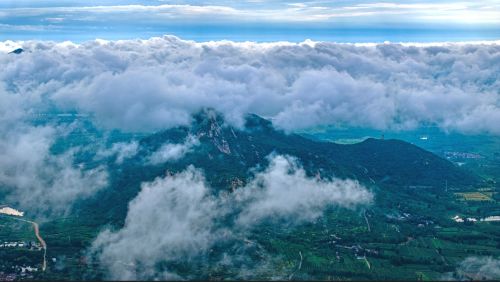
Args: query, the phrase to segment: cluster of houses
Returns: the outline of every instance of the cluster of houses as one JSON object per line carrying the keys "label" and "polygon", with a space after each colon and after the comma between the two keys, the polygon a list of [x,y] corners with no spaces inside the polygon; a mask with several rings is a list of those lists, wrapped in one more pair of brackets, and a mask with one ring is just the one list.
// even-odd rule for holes
{"label": "cluster of houses", "polygon": [[459,223],[468,222],[487,221],[485,222],[492,221],[500,221],[500,216],[491,216],[484,218],[479,219],[471,217],[463,218],[458,215],[457,215],[452,218],[452,220]]}
{"label": "cluster of houses", "polygon": [[444,151],[444,156],[448,159],[460,158],[463,159],[479,159],[484,157],[480,155],[475,153],[461,152],[454,152],[446,151],[445,153]]}
{"label": "cluster of houses", "polygon": [[17,274],[15,273],[10,273],[0,272],[0,281],[13,281],[17,280]]}
{"label": "cluster of houses", "polygon": [[39,251],[42,250],[42,245],[41,247],[40,243],[32,241],[16,241],[12,242],[0,242],[0,248],[25,248],[31,250],[35,250]]}
{"label": "cluster of houses", "polygon": [[[408,213],[403,212],[402,214],[397,213],[395,214],[387,214],[385,215],[388,221],[388,222],[399,221],[403,221],[415,224],[418,227],[424,227],[431,226],[435,224],[435,222],[427,217],[421,216],[414,216]],[[398,229],[396,225],[395,229],[400,233],[399,228]]]}
{"label": "cluster of houses", "polygon": [[15,281],[29,279],[27,280],[32,280],[33,278],[33,272],[37,272],[38,268],[37,267],[25,266],[14,266],[13,269],[14,272],[7,273],[3,272],[0,272],[0,281]]}
{"label": "cluster of houses", "polygon": [[341,245],[337,245],[337,247],[342,248],[348,249],[352,250],[357,260],[358,259],[366,259],[366,255],[368,254],[377,255],[380,253],[377,251],[372,249],[364,248],[358,244],[356,245],[349,246]]}
{"label": "cluster of houses", "polygon": [[38,272],[39,269],[37,267],[25,266],[13,266],[12,268],[12,272],[6,272],[8,273],[1,271],[0,274],[0,281],[14,281],[27,279],[29,280],[33,279],[33,274],[31,273]]}
{"label": "cluster of houses", "polygon": [[470,217],[466,218],[463,218],[457,215],[456,216],[452,218],[455,222],[462,223],[467,221],[470,222],[475,222],[478,220],[475,218]]}
{"label": "cluster of houses", "polygon": [[38,268],[37,267],[25,266],[21,266],[19,267],[21,271],[21,273],[37,272],[38,270]]}

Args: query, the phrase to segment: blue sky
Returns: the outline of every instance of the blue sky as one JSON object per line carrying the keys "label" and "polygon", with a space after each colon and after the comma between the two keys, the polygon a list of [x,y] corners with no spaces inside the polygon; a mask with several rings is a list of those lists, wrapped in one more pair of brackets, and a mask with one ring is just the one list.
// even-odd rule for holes
{"label": "blue sky", "polygon": [[500,38],[500,1],[494,1],[345,1],[285,1],[281,0],[213,1],[122,0],[118,1],[102,0],[83,1],[79,0],[18,0],[0,2],[0,40],[20,40],[39,39],[83,41],[97,38],[116,39],[147,38],[167,34],[172,34],[183,38],[202,41],[209,40],[231,40],[274,41],[278,40],[301,41],[307,39],[343,42],[420,41],[449,41],[492,40]]}

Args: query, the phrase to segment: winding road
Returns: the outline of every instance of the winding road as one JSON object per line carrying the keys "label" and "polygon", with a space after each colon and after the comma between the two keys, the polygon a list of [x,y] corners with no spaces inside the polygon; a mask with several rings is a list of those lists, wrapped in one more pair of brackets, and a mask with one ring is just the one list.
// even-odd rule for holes
{"label": "winding road", "polygon": [[43,261],[42,266],[42,271],[45,271],[46,269],[46,255],[47,247],[46,243],[40,235],[38,223],[31,221],[27,221],[30,222],[32,224],[34,229],[35,235],[40,243],[44,251]]}
{"label": "winding road", "polygon": [[303,257],[301,251],[299,251],[300,261],[297,269],[291,274],[290,273],[289,280],[292,280],[293,277],[295,273],[296,273],[301,270],[302,263],[303,261]]}
{"label": "winding road", "polygon": [[371,229],[369,221],[366,214],[366,210],[365,209],[363,213],[364,217],[364,218],[366,222],[368,230],[368,232],[371,232]]}

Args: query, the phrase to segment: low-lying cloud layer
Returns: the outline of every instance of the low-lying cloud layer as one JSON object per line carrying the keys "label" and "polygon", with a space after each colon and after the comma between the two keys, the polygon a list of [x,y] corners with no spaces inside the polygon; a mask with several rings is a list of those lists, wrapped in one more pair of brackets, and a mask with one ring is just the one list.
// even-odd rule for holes
{"label": "low-lying cloud layer", "polygon": [[25,121],[28,111],[25,107],[29,106],[31,100],[27,97],[8,94],[0,90],[0,193],[4,202],[26,211],[30,211],[29,216],[43,217],[55,214],[59,215],[69,211],[75,201],[92,196],[96,191],[107,185],[108,173],[104,167],[87,168],[83,165],[75,165],[74,160],[74,151],[70,150],[56,155],[50,150],[57,137],[67,134],[68,127],[52,125],[33,125]]}
{"label": "low-lying cloud layer", "polygon": [[[275,156],[270,159],[270,166],[262,172],[257,173],[253,180],[233,194],[215,196],[211,194],[201,173],[193,167],[189,167],[181,173],[163,178],[158,178],[152,182],[143,183],[141,191],[130,204],[124,227],[117,231],[104,231],[98,236],[93,245],[93,252],[97,253],[100,261],[109,271],[110,279],[171,279],[188,278],[169,268],[168,263],[183,264],[195,263],[205,259],[215,244],[232,242],[237,245],[227,249],[218,264],[223,264],[227,262],[246,261],[242,252],[246,234],[262,220],[294,217],[296,223],[311,221],[318,217],[326,207],[332,205],[350,207],[370,203],[373,195],[355,181],[334,179],[330,181],[309,178],[294,158],[283,156]],[[236,259],[227,259],[236,255]]]}
{"label": "low-lying cloud layer", "polygon": [[443,280],[458,280],[462,281],[479,280],[500,280],[500,259],[492,257],[479,257],[473,256],[467,258],[460,263],[457,268],[453,273],[449,273],[443,277]]}
{"label": "low-lying cloud layer", "polygon": [[169,161],[173,160],[177,160],[183,157],[187,153],[191,151],[195,146],[199,145],[199,141],[196,137],[192,136],[188,136],[184,142],[185,143],[174,144],[168,143],[161,146],[158,150],[154,152],[149,156],[147,158],[147,163],[155,165],[163,163]]}
{"label": "low-lying cloud layer", "polygon": [[399,128],[414,128],[424,124],[434,124],[444,129],[472,133],[500,134],[500,102],[498,73],[500,73],[500,48],[499,44],[439,44],[427,46],[390,44],[362,45],[306,42],[298,44],[286,43],[248,43],[218,42],[198,43],[167,36],[145,40],[111,41],[96,41],[80,44],[33,41],[19,43],[26,51],[20,55],[0,54],[2,90],[12,95],[30,96],[39,103],[55,105],[60,109],[89,113],[103,126],[134,131],[156,130],[188,123],[192,114],[207,106],[223,113],[232,124],[241,125],[245,113],[253,113],[272,118],[276,125],[288,131],[323,124],[340,124],[371,127],[376,129]]}

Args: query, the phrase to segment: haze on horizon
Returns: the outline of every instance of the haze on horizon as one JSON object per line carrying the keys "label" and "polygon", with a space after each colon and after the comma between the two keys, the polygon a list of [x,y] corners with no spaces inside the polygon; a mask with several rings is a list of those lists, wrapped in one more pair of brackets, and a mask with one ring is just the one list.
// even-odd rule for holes
{"label": "haze on horizon", "polygon": [[280,0],[262,1],[258,0],[236,1],[179,0],[175,1],[157,0],[122,0],[118,1],[102,0],[85,1],[51,0],[35,1],[21,0],[19,1],[1,1],[0,6],[0,40],[49,40],[78,42],[100,38],[112,40],[121,39],[147,38],[168,34],[196,41],[222,40],[267,42],[272,41],[285,41],[300,42],[306,39],[340,42],[410,42],[493,40],[500,38],[500,3],[496,1],[385,1],[381,0],[361,1],[284,1]]}

